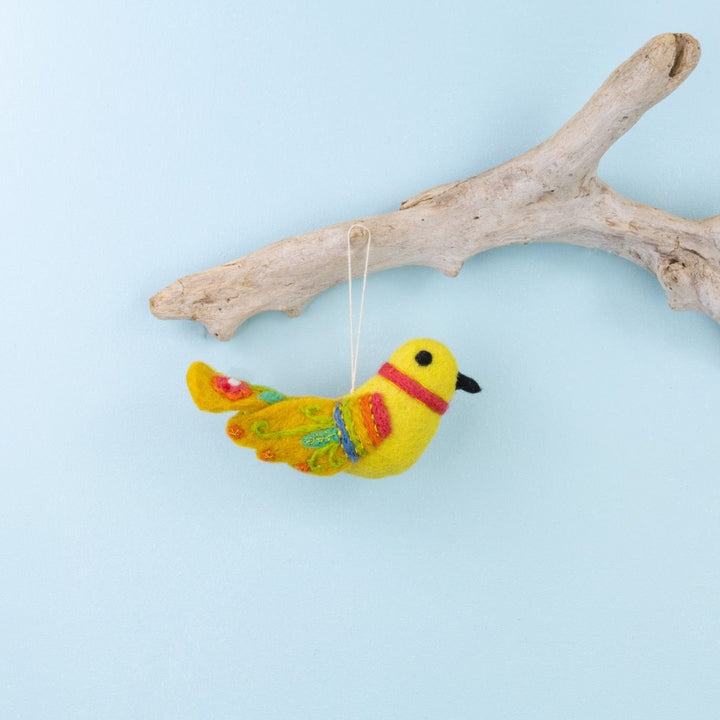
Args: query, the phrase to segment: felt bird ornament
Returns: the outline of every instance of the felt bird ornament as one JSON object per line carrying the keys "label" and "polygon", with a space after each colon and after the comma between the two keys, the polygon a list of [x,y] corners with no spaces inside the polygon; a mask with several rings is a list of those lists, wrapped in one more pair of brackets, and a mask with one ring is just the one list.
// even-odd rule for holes
{"label": "felt bird ornament", "polygon": [[369,381],[339,400],[314,397],[288,397],[268,387],[255,385],[218,373],[204,363],[194,362],[187,372],[187,384],[193,400],[201,410],[212,412],[236,411],[227,424],[227,434],[239,446],[254,448],[260,460],[287,463],[298,470],[319,475],[331,475],[340,471],[371,478],[376,478],[403,472],[416,462],[434,435],[456,389],[477,393],[481,389],[474,380],[458,372],[457,362],[445,345],[431,339],[414,339],[402,345]]}

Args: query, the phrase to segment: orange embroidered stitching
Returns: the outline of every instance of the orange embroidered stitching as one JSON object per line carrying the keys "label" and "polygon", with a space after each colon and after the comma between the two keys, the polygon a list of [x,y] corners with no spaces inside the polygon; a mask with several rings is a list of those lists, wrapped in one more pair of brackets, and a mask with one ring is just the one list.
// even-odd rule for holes
{"label": "orange embroidered stitching", "polygon": [[373,413],[370,397],[370,395],[363,395],[360,399],[360,404],[363,420],[367,431],[373,445],[378,446],[381,440],[380,434],[377,427]]}
{"label": "orange embroidered stitching", "polygon": [[239,439],[243,437],[245,433],[243,429],[239,425],[229,424],[226,429],[226,431],[229,437],[235,440]]}

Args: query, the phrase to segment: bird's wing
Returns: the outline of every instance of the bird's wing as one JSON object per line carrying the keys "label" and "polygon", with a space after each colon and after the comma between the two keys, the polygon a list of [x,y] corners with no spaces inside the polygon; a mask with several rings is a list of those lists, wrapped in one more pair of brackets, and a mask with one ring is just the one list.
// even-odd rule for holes
{"label": "bird's wing", "polygon": [[250,384],[232,377],[219,373],[207,364],[200,362],[194,362],[187,371],[187,385],[193,400],[199,409],[210,412],[219,412],[236,411],[242,413],[252,413],[278,402],[286,399],[286,396],[268,387]]}
{"label": "bird's wing", "polygon": [[351,395],[340,400],[311,397],[287,399],[250,414],[240,412],[228,421],[227,433],[238,445],[254,448],[258,457],[265,461],[286,463],[301,471],[321,475],[335,474],[374,450],[391,432],[389,415],[380,394]]}

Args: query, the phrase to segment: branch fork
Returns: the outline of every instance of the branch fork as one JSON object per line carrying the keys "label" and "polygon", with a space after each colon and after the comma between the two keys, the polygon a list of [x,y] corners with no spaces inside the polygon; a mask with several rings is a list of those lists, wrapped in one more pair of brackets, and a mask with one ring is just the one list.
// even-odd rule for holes
{"label": "branch fork", "polygon": [[[560,242],[607,250],[642,266],[657,276],[673,309],[701,311],[720,323],[720,216],[698,221],[681,218],[619,195],[597,177],[597,166],[604,153],[650,108],[678,87],[696,66],[700,56],[700,44],[689,34],[662,34],[649,41],[611,74],[584,107],[554,135],[533,149],[480,175],[425,191],[401,203],[399,211],[347,221],[273,243],[241,259],[178,279],[150,299],[151,310],[159,319],[182,318],[200,321],[213,336],[227,341],[245,320],[265,310],[283,310],[290,316],[297,316],[309,301],[327,289],[347,280],[347,230],[359,222],[372,232],[373,244],[369,272],[409,265],[426,265],[454,277],[469,257],[495,247],[541,241]],[[362,268],[363,242],[356,243],[354,265]]]}

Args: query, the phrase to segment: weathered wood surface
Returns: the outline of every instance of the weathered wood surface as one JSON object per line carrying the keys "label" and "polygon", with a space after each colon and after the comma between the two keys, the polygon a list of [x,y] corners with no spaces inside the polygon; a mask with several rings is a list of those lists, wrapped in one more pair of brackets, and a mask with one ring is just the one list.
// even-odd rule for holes
{"label": "weathered wood surface", "polygon": [[[611,74],[585,106],[551,138],[524,154],[475,177],[431,189],[403,202],[397,212],[350,220],[273,243],[245,257],[177,280],[156,294],[150,301],[151,311],[159,318],[185,318],[200,321],[217,339],[228,340],[245,320],[265,310],[281,310],[294,317],[300,313],[307,302],[332,286],[347,281],[347,231],[357,222],[371,230],[373,241],[369,272],[407,265],[426,265],[454,277],[469,257],[495,247],[537,241],[562,242],[603,249],[629,259],[655,274],[664,288],[671,308],[699,310],[720,322],[720,216],[698,221],[684,219],[629,199],[613,191],[597,177],[598,162],[611,145],[638,121],[641,115],[680,85],[695,67],[701,54],[698,41],[688,34],[661,34],[648,42]],[[356,267],[361,269],[365,235],[357,228]]]}

